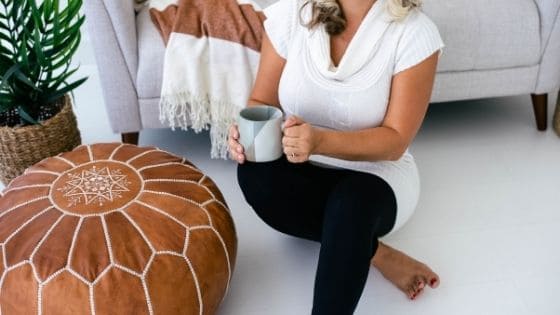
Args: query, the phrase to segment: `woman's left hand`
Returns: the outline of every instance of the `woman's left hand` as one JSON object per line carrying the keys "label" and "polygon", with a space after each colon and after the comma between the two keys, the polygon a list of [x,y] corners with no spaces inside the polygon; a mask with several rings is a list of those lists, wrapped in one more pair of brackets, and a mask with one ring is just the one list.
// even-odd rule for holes
{"label": "woman's left hand", "polygon": [[320,137],[320,132],[297,116],[290,116],[285,122],[283,131],[284,135],[282,140],[283,148],[289,162],[296,163],[302,163],[309,160],[310,155],[314,154],[318,145]]}

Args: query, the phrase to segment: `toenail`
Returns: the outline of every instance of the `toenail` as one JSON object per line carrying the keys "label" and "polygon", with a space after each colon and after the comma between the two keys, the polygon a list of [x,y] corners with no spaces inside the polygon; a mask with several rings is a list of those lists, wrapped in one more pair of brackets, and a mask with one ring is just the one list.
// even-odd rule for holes
{"label": "toenail", "polygon": [[430,285],[432,285],[433,286],[436,282],[437,281],[434,277],[433,279],[431,279]]}

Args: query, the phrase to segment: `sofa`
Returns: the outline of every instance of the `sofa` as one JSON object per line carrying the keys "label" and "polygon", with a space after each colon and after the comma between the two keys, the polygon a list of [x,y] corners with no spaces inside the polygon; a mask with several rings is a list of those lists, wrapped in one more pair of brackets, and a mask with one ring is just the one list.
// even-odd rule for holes
{"label": "sofa", "polygon": [[[560,88],[560,0],[425,0],[423,10],[438,26],[446,46],[438,68],[431,102],[442,102],[517,95],[531,95],[538,130],[547,129],[547,95]],[[113,131],[122,134],[123,141],[134,144],[138,142],[138,133],[147,128],[166,128],[159,120],[159,106],[164,50],[164,44],[152,23],[146,7],[136,11],[134,0],[87,0],[85,4],[85,14],[98,66],[107,111]],[[277,0],[254,0],[263,8]]]}

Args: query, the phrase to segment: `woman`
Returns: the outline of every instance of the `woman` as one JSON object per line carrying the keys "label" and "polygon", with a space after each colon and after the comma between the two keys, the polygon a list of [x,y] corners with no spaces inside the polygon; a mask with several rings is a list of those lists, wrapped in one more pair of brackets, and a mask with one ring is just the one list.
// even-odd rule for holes
{"label": "woman", "polygon": [[412,300],[428,286],[436,288],[440,279],[429,267],[377,240],[383,236],[400,228],[412,214],[419,196],[419,179],[414,159],[406,150],[419,129],[429,102],[439,55],[443,45],[436,26],[419,9],[421,0],[281,0],[264,11],[267,17],[258,73],[249,104],[268,104],[281,107],[287,117],[282,141],[285,155],[279,160],[267,163],[246,163],[236,125],[230,129],[229,140],[230,154],[238,163],[238,181],[246,199],[263,221],[283,233],[320,242],[321,246],[315,284],[312,314],[352,314],[362,293],[371,263]]}

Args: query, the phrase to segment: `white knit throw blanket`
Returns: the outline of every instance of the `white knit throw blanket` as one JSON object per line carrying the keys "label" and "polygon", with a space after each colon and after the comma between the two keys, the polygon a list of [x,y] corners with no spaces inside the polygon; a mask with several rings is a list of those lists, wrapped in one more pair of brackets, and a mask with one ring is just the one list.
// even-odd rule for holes
{"label": "white knit throw blanket", "polygon": [[239,110],[245,107],[254,81],[259,60],[264,16],[257,5],[248,0],[151,0],[149,4],[151,17],[166,44],[160,107],[160,120],[172,128],[192,129],[196,132],[210,128],[210,136],[212,145],[211,158],[227,158],[227,134],[229,126],[234,122]]}

